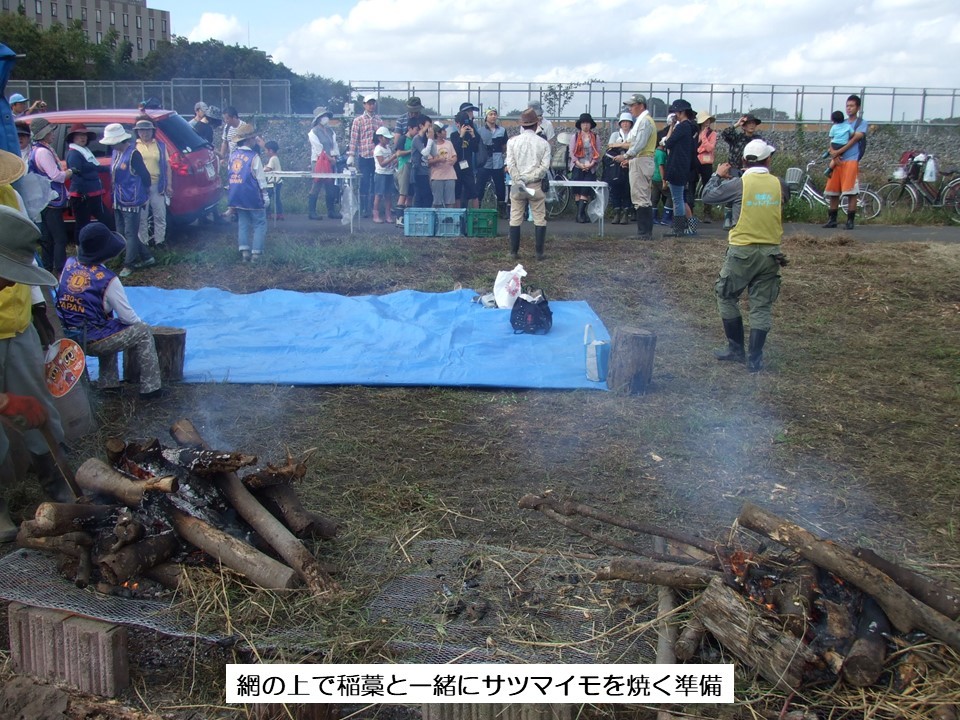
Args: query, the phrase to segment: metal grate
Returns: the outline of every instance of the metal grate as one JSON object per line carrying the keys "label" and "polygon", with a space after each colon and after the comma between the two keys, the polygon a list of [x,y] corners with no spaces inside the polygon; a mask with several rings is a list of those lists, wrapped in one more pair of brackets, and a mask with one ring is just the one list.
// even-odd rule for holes
{"label": "metal grate", "polygon": [[787,169],[785,177],[785,181],[788,187],[792,190],[798,189],[801,185],[803,174],[803,169],[792,167]]}
{"label": "metal grate", "polygon": [[151,629],[171,636],[195,638],[212,642],[224,641],[225,636],[198,634],[194,627],[194,618],[163,602],[140,599],[128,599],[98,593],[91,588],[80,589],[60,575],[57,569],[56,560],[52,554],[26,549],[20,549],[0,558],[0,598],[37,607],[61,610],[104,621]]}

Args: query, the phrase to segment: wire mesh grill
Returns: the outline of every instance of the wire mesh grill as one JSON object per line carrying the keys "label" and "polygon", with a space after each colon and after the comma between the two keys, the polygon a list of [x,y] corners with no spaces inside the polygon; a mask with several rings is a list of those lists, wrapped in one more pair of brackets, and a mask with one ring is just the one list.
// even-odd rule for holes
{"label": "wire mesh grill", "polygon": [[[633,607],[638,596],[622,583],[597,584],[589,582],[603,561],[534,553],[446,540],[423,541],[408,548],[409,571],[385,584],[369,605],[370,618],[399,627],[399,633],[391,645],[401,662],[473,663],[512,660],[530,663],[655,662],[655,632],[645,633],[644,626],[656,614]],[[636,585],[632,589],[638,591],[644,586]]]}
{"label": "wire mesh grill", "polygon": [[198,634],[193,626],[194,618],[167,603],[144,599],[122,598],[95,592],[92,588],[80,589],[59,574],[54,555],[27,549],[20,549],[0,558],[0,598],[37,607],[61,610],[104,621],[151,629],[171,636],[195,638],[217,643],[225,638],[221,636]]}

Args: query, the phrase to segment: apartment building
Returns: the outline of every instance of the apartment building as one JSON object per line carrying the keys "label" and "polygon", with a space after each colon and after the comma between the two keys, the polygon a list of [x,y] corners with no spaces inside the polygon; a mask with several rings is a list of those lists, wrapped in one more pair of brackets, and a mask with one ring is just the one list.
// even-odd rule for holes
{"label": "apartment building", "polygon": [[116,29],[120,40],[128,40],[133,48],[133,59],[139,60],[156,47],[158,42],[170,41],[170,12],[148,8],[145,0],[0,0],[0,7],[4,13],[18,11],[21,6],[26,19],[35,21],[38,26],[46,29],[57,23],[65,26],[79,20],[90,42],[104,42],[110,30]]}

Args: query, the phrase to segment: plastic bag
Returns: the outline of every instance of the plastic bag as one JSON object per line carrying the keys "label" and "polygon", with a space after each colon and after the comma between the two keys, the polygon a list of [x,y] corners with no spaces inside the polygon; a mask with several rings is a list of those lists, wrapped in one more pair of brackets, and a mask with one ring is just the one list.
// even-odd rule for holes
{"label": "plastic bag", "polygon": [[923,174],[923,182],[932,183],[937,181],[938,171],[937,163],[934,156],[929,155],[925,164]]}
{"label": "plastic bag", "polygon": [[513,270],[505,271],[499,271],[495,280],[493,292],[498,308],[512,309],[517,299],[521,292],[521,286],[522,278],[528,274],[520,263]]}
{"label": "plastic bag", "polygon": [[609,363],[610,347],[610,342],[597,340],[592,325],[586,324],[584,334],[586,373],[587,379],[594,382],[605,382]]}
{"label": "plastic bag", "polygon": [[605,211],[607,204],[607,188],[600,187],[596,189],[594,198],[589,203],[586,211],[588,216],[592,222],[598,222],[600,218],[604,216]]}
{"label": "plastic bag", "polygon": [[20,186],[19,191],[24,203],[29,218],[36,223],[40,221],[40,214],[52,200],[57,199],[57,193],[51,189],[50,181],[46,178],[34,173],[26,173],[20,180]]}

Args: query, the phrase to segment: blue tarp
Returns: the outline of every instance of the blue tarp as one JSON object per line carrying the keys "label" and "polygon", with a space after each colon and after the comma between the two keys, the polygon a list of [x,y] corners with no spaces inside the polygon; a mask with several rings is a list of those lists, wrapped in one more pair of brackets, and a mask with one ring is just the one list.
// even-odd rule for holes
{"label": "blue tarp", "polygon": [[554,328],[544,336],[513,334],[507,310],[485,308],[471,300],[477,295],[468,289],[437,294],[408,290],[381,296],[348,297],[332,294],[271,290],[243,295],[210,288],[198,290],[167,290],[150,287],[127,287],[130,302],[146,323],[187,329],[184,381],[308,385],[338,384],[508,387],[516,388],[605,389],[607,385],[586,380],[583,338],[585,324],[591,324],[600,340],[610,339],[605,327],[586,301],[550,301]]}

